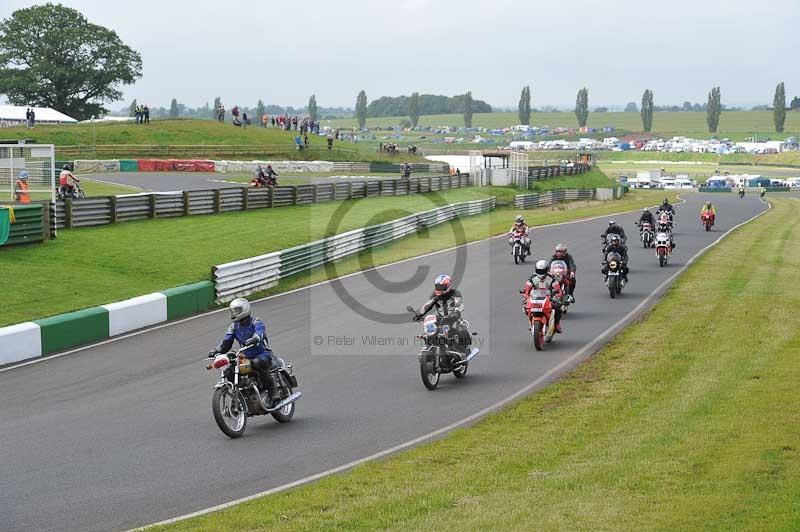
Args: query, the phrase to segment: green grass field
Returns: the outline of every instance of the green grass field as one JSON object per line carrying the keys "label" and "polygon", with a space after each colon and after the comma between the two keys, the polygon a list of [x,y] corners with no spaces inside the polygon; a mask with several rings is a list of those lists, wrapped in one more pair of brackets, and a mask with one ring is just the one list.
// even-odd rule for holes
{"label": "green grass field", "polygon": [[[0,275],[6,279],[4,304],[0,317],[1,326],[95,305],[107,303],[208,278],[213,265],[283,249],[324,237],[328,221],[339,206],[337,202],[307,206],[257,210],[202,216],[138,221],[106,226],[59,231],[58,238],[41,245],[13,247],[0,252]],[[339,232],[400,217],[400,211],[417,212],[437,207],[428,195],[359,199],[335,232]],[[548,223],[630,209],[656,203],[660,196],[655,192],[643,191],[616,202],[578,202],[526,213],[529,223]],[[502,207],[493,213],[464,219],[471,241],[507,231],[517,211],[510,207]],[[415,255],[421,246],[427,251],[449,247],[446,240],[409,237],[401,242],[388,245],[376,250],[374,256],[388,262]],[[438,195],[448,203],[472,200],[496,194],[499,204],[511,205],[516,190],[504,187],[455,189]],[[310,281],[306,274],[285,281],[282,286],[298,286]],[[343,264],[338,271],[356,271],[359,265],[357,261]],[[82,280],[72,283],[56,282],[56,271],[59,278]],[[181,265],[175,266],[175,249],[180,249]],[[26,267],[26,276],[16,275],[22,263]],[[231,239],[231,228],[236,228],[237,238]],[[417,244],[407,244],[413,240],[422,240]]]}
{"label": "green grass field", "polygon": [[[506,410],[443,439],[383,461],[370,463],[309,485],[169,526],[165,530],[467,530],[800,530],[800,406],[796,391],[800,368],[795,357],[800,349],[800,294],[786,291],[774,280],[792,278],[800,264],[800,200],[775,199],[773,211],[737,231],[681,276],[656,308],[566,377]],[[730,264],[752,264],[751,269],[731,268]]]}
{"label": "green grass field", "polygon": [[[310,135],[310,146],[315,150],[307,151],[296,151],[294,141],[297,132],[287,132],[272,128],[250,127],[243,129],[227,123],[221,124],[213,120],[154,120],[147,126],[137,126],[133,123],[124,122],[98,123],[93,126],[89,123],[61,125],[38,125],[33,130],[20,126],[3,129],[3,137],[9,139],[29,139],[39,143],[56,144],[56,158],[61,157],[58,146],[142,145],[175,146],[220,145],[231,146],[254,145],[286,148],[275,155],[284,159],[310,159],[401,162],[405,158],[412,160],[422,160],[403,155],[392,156],[376,152],[376,144],[335,141],[334,147],[342,148],[345,152],[327,151],[325,138]],[[97,158],[139,158],[121,148],[117,151],[98,155]],[[80,158],[96,158],[88,148]],[[247,153],[239,157],[248,159]]]}
{"label": "green grass field", "polygon": [[[783,138],[794,135],[800,135],[800,113],[788,112],[785,127],[785,134],[775,134],[772,113],[768,111],[730,111],[721,113],[718,136],[741,140],[757,132],[759,137]],[[705,112],[655,112],[653,120],[653,132],[663,136],[684,135],[705,138],[709,136]],[[590,112],[586,126],[596,128],[608,126],[627,131],[639,132],[643,129],[639,113],[612,112],[602,113]],[[531,117],[531,125],[538,126],[577,128],[577,120],[573,112],[561,112],[539,113],[534,112]],[[473,127],[497,128],[509,127],[519,123],[517,113],[478,113],[473,116]],[[459,114],[421,116],[419,122],[420,126],[464,126],[463,116]],[[408,117],[383,117],[367,119],[367,127],[397,126]],[[354,118],[325,120],[321,124],[335,127],[352,128],[357,124]]]}

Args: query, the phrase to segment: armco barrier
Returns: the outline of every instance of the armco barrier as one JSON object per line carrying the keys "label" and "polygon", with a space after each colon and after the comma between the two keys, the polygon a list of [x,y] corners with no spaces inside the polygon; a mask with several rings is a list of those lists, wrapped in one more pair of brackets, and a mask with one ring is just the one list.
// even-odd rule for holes
{"label": "armco barrier", "polygon": [[560,166],[556,165],[548,166],[532,166],[528,167],[528,188],[532,188],[535,183],[535,181],[552,177],[568,175],[575,175],[585,173],[592,168],[588,165],[579,163],[572,166]]}
{"label": "armco barrier", "polygon": [[15,223],[11,224],[8,238],[4,244],[0,244],[0,246],[12,245],[39,242],[43,242],[49,229],[45,226],[44,216],[45,212],[42,204],[30,204],[28,205],[20,205],[14,206]]}
{"label": "armco barrier", "polygon": [[565,190],[558,190],[532,194],[516,195],[514,202],[515,208],[527,209],[548,206],[564,201],[587,200],[591,200],[596,197],[596,193],[595,189],[578,190],[574,189],[569,189]]}
{"label": "armco barrier", "polygon": [[402,237],[424,228],[445,222],[459,217],[482,213],[495,209],[496,198],[492,197],[487,199],[449,205],[429,211],[418,213],[382,224],[354,230],[317,241],[288,249],[220,265],[214,266],[212,270],[217,302],[224,302],[239,296],[247,295],[274,285],[282,278],[304,271],[361,251]]}
{"label": "armco barrier", "polygon": [[[51,216],[51,228],[68,228],[93,226],[144,219],[214,213],[264,208],[271,208],[369,197],[406,195],[468,186],[468,175],[454,176],[447,175],[406,179],[355,181],[278,187],[263,189],[240,187],[209,190],[197,190],[173,193],[157,193],[99,197],[76,200],[59,200],[56,204],[56,216]],[[147,161],[139,161],[140,165]]]}
{"label": "armco barrier", "polygon": [[97,307],[94,307],[0,328],[0,366],[61,351],[174,319],[203,312],[214,304],[214,286],[210,281],[204,281]]}

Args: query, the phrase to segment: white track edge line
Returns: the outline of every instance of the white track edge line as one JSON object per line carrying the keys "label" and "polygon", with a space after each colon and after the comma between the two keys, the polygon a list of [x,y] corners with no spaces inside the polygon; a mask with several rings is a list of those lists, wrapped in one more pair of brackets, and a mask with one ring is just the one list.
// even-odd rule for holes
{"label": "white track edge line", "polygon": [[211,513],[262,497],[288,490],[355,467],[362,464],[387,456],[431,440],[441,435],[480,419],[525,396],[552,377],[560,372],[588,353],[598,350],[614,336],[658,296],[680,275],[700,257],[727,237],[732,232],[770,211],[772,206],[769,202],[765,202],[768,208],[731,228],[714,241],[694,254],[681,268],[659,284],[643,301],[599,336],[569,357],[515,393],[473,414],[446,426],[371,455],[301,479],[248,496],[183,515],[133,529],[139,531],[154,527],[167,525]]}
{"label": "white track edge line", "polygon": [[[102,341],[85,345],[63,352],[51,355],[46,355],[6,367],[0,369],[0,373],[23,367],[56,359],[61,357],[108,344],[114,342],[183,323],[228,310],[224,308],[220,308],[173,321],[168,322],[110,338]],[[362,274],[369,271],[373,271],[447,252],[460,248],[485,242],[506,236],[501,234],[412,257],[362,270],[284,292],[282,292],[251,301],[251,304],[259,303],[275,298],[289,295],[300,291],[307,290],[335,281]],[[581,223],[607,217],[631,213],[642,209],[637,208],[632,210],[606,214],[558,223],[539,225],[532,229],[536,229]],[[686,203],[686,199],[682,199],[680,203]]]}

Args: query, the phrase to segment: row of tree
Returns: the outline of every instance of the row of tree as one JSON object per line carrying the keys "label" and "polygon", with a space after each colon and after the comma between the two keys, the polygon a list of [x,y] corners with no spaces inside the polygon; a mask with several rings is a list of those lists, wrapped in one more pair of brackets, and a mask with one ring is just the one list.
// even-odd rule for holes
{"label": "row of tree", "polygon": [[[716,133],[718,128],[720,117],[724,107],[721,102],[721,92],[718,86],[709,91],[707,102],[701,107],[706,111],[706,119],[709,132]],[[786,100],[784,83],[780,82],[776,87],[773,103],[773,119],[776,132],[784,132],[786,113]],[[643,93],[640,112],[642,123],[643,131],[648,132],[652,131],[653,119],[654,112],[659,109],[654,106],[653,91],[647,88]],[[579,128],[586,128],[589,112],[588,89],[584,87],[577,92],[574,110]],[[530,125],[531,109],[531,95],[529,86],[525,86],[522,90],[518,110],[519,124]],[[800,109],[800,98],[794,98],[791,104],[791,109]],[[636,104],[632,102],[626,107],[626,111],[636,111]],[[598,108],[596,112],[608,111],[606,108]],[[684,107],[690,106],[688,110],[692,109],[691,104],[685,102]]]}

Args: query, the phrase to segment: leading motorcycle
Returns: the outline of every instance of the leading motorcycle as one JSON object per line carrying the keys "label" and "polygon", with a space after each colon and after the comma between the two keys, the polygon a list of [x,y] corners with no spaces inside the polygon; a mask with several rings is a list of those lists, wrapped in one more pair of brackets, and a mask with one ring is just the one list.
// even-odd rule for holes
{"label": "leading motorcycle", "polygon": [[605,266],[607,269],[605,283],[609,291],[609,295],[613,299],[620,295],[621,295],[624,284],[622,277],[623,264],[621,255],[613,250],[606,255]]}
{"label": "leading motorcycle", "polygon": [[292,365],[277,357],[277,363],[270,371],[280,394],[280,402],[272,408],[269,407],[270,400],[260,375],[253,367],[251,361],[242,352],[250,346],[245,346],[238,350],[220,354],[208,358],[207,370],[216,369],[220,371],[220,379],[214,387],[212,399],[212,411],[216,422],[221,431],[231,438],[241,437],[246,430],[248,417],[269,414],[280,423],[290,422],[295,411],[295,402],[302,396],[302,392],[293,390],[298,386],[297,379],[293,374]]}
{"label": "leading motorcycle", "polygon": [[[451,373],[460,380],[466,376],[469,363],[479,352],[479,348],[471,348],[467,355],[454,348],[455,338],[449,337],[450,325],[439,323],[436,314],[428,314],[422,321],[422,334],[414,337],[425,342],[418,355],[421,376],[423,383],[428,390],[436,390],[441,374]],[[407,306],[408,311],[416,315],[415,308]],[[463,326],[468,328],[470,323],[463,319]],[[477,335],[477,331],[470,334]]]}
{"label": "leading motorcycle", "polygon": [[512,255],[513,255],[515,264],[524,263],[527,256],[528,256],[529,252],[523,242],[523,236],[519,235],[513,235],[512,248]]}
{"label": "leading motorcycle", "polygon": [[523,309],[530,322],[530,330],[534,342],[534,346],[537,351],[543,350],[546,343],[550,343],[556,334],[554,305],[561,305],[557,299],[552,298],[549,290],[537,289],[532,289],[523,303]]}
{"label": "leading motorcycle", "polygon": [[715,214],[711,211],[705,211],[701,213],[701,221],[706,231],[710,231],[714,225],[715,221]]}

